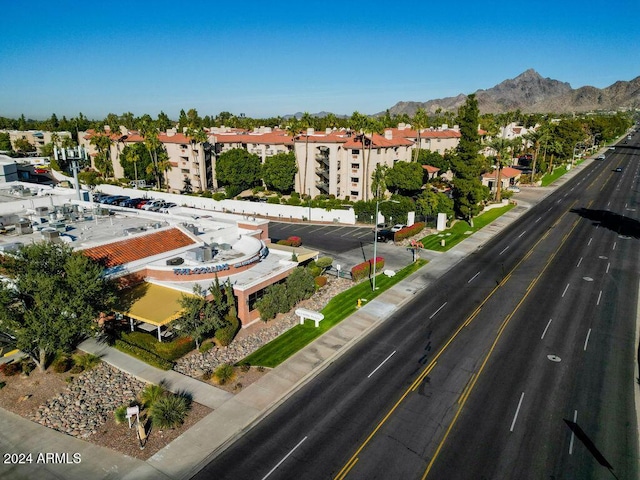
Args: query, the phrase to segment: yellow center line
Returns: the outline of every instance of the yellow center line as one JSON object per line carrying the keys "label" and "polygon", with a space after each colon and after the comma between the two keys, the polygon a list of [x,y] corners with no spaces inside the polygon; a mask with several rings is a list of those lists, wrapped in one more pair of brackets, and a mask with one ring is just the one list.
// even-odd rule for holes
{"label": "yellow center line", "polygon": [[[538,282],[566,241],[568,236],[565,236],[560,244],[547,261],[543,269],[532,281],[527,289],[526,293],[518,303],[514,309],[505,319],[499,328],[493,343],[483,361],[476,375],[472,380],[466,394],[459,402],[460,405],[445,433],[425,471],[422,480],[426,479],[435,462],[447,439],[462,411],[466,402],[478,379],[483,371],[497,344],[508,324],[528,296],[533,286]],[[577,219],[573,224],[569,234],[575,229],[580,219]]]}
{"label": "yellow center line", "polygon": [[[430,363],[426,366],[424,370],[405,392],[378,424],[334,478],[336,480],[343,480],[355,463],[358,456],[375,435],[397,408],[411,392],[416,390],[420,382],[432,371],[440,357],[463,329],[476,317],[482,308],[497,291],[501,287],[502,287],[511,276],[547,236],[549,233],[549,229],[531,248],[529,252],[514,266],[501,282],[498,283],[468,318],[464,320],[448,340],[440,349]],[[559,219],[561,219],[568,214],[570,210],[576,202],[573,202],[569,209],[562,214]],[[474,382],[478,379],[476,375]],[[468,390],[467,397],[471,390]]]}

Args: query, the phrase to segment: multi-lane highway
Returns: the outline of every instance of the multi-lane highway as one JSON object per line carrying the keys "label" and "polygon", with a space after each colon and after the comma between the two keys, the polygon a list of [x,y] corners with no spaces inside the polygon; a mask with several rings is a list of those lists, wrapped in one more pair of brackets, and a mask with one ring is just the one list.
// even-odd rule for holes
{"label": "multi-lane highway", "polygon": [[638,296],[638,223],[640,142],[637,137],[592,164],[491,241],[485,248],[468,257],[369,335],[203,469],[197,478],[288,479],[391,479],[430,478],[437,479],[638,478],[638,425],[634,406],[636,350],[635,337]]}

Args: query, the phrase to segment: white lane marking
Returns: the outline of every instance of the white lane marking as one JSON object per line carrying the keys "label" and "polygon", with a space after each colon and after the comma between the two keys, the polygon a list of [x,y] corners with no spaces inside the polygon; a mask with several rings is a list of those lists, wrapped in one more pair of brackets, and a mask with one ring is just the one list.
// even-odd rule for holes
{"label": "white lane marking", "polygon": [[541,217],[538,217],[534,223],[538,223],[541,219]]}
{"label": "white lane marking", "polygon": [[480,271],[478,272],[470,279],[469,279],[467,283],[471,283],[480,273]]}
{"label": "white lane marking", "polygon": [[577,269],[579,266],[580,266],[583,259],[583,257],[581,257],[578,262],[576,266]]}
{"label": "white lane marking", "polygon": [[611,202],[608,202],[607,205],[607,207],[609,207]]}
{"label": "white lane marking", "polygon": [[514,428],[523,399],[524,395],[524,392],[522,392],[516,411],[510,428],[510,432],[513,432]]}
{"label": "white lane marking", "polygon": [[550,319],[544,330],[542,334],[541,339],[545,339],[544,338],[549,327],[552,321],[552,319]]}
{"label": "white lane marking", "polygon": [[586,351],[588,344],[589,339],[592,329],[591,331],[591,327],[588,331],[584,344],[584,346],[583,350]]}
{"label": "white lane marking", "polygon": [[616,248],[617,242],[614,242],[612,250],[615,250]]}
{"label": "white lane marking", "polygon": [[568,289],[570,284],[567,284],[567,285],[564,290],[562,296],[563,297],[564,297]]}
{"label": "white lane marking", "polygon": [[597,305],[601,304],[600,303],[602,292],[603,291],[600,291],[598,297],[597,301]]}
{"label": "white lane marking", "polygon": [[385,363],[397,352],[395,351],[392,352],[392,353],[379,364],[367,377],[368,378],[369,378]]}
{"label": "white lane marking", "polygon": [[431,319],[448,303],[446,302],[440,306],[429,318]]}
{"label": "white lane marking", "polygon": [[592,242],[592,237],[591,237],[588,242],[588,247]]}
{"label": "white lane marking", "polygon": [[499,256],[503,254],[505,251],[509,249],[509,246],[505,247],[499,254]]}
{"label": "white lane marking", "polygon": [[521,238],[526,232],[526,230],[522,232],[518,237],[519,238]]}
{"label": "white lane marking", "polygon": [[[575,436],[573,430],[572,429],[570,444],[569,449],[569,453],[571,456],[573,452],[574,438]],[[577,410],[575,410],[574,413],[574,421],[573,419],[574,424],[577,424]]]}
{"label": "white lane marking", "polygon": [[610,261],[607,265],[606,272],[604,273],[609,273],[610,265]]}
{"label": "white lane marking", "polygon": [[282,458],[279,463],[263,477],[262,480],[264,480],[270,476],[290,455],[309,437],[305,436],[286,456]]}

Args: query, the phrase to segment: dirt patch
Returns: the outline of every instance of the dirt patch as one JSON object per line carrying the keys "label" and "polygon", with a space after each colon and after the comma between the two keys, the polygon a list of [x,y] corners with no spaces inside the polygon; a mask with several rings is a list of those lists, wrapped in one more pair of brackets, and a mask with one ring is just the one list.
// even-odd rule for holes
{"label": "dirt patch", "polygon": [[[74,384],[66,380],[79,376],[66,373],[56,373],[50,369],[42,373],[36,369],[27,376],[22,375],[6,376],[0,373],[0,381],[5,383],[4,388],[0,389],[0,407],[17,414],[27,419],[32,420],[41,406],[45,405],[61,394],[70,392],[67,387]],[[145,448],[141,451],[135,428],[129,429],[127,424],[117,424],[113,417],[108,418],[105,424],[98,426],[95,433],[82,438],[86,441],[109,448],[123,454],[140,459],[146,460],[171,442],[212,411],[211,409],[200,404],[193,403],[184,424],[176,429],[159,430],[154,428],[149,429],[148,439]]]}
{"label": "dirt patch", "polygon": [[243,372],[240,367],[234,367],[234,375],[232,379],[224,384],[219,384],[213,376],[208,382],[217,387],[233,394],[238,393],[259,379],[267,373],[269,369],[258,367],[251,367],[248,371]]}
{"label": "dirt patch", "polygon": [[64,391],[67,386],[66,378],[71,376],[68,374],[58,374],[52,371],[41,372],[36,369],[26,377],[20,374],[8,377],[4,375],[0,375],[0,381],[6,383],[5,387],[0,390],[0,407],[27,418],[31,415],[36,413],[37,409],[48,400]]}
{"label": "dirt patch", "polygon": [[193,403],[184,424],[178,428],[161,430],[154,428],[148,421],[146,428],[148,436],[144,449],[141,449],[135,426],[129,429],[128,423],[117,424],[113,418],[109,419],[96,433],[86,439],[90,442],[142,460],[146,460],[170,443],[211,412],[212,410],[200,404]]}

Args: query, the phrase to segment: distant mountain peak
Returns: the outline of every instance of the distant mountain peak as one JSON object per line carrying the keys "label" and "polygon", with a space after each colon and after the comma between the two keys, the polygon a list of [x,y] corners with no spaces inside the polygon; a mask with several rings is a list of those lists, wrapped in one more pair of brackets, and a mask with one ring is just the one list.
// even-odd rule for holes
{"label": "distant mountain peak", "polygon": [[[475,92],[481,113],[500,113],[517,110],[527,113],[564,113],[595,110],[616,110],[620,108],[633,108],[640,105],[640,91],[637,86],[637,78],[630,82],[619,81],[606,88],[584,87],[574,90],[569,83],[543,77],[531,67],[514,78],[504,81],[486,90],[479,89]],[[439,109],[455,112],[466,101],[467,95],[459,94],[458,96],[420,102],[406,101],[399,102],[388,110],[393,114],[414,114],[419,107],[430,113],[434,113]]]}

